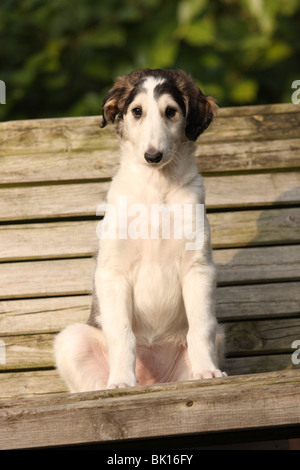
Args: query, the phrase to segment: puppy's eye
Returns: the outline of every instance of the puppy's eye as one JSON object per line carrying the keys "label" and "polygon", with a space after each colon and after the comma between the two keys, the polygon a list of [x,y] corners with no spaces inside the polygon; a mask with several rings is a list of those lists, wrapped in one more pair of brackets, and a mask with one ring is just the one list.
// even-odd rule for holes
{"label": "puppy's eye", "polygon": [[170,119],[174,117],[176,115],[177,111],[176,109],[171,107],[167,107],[165,113],[166,117]]}
{"label": "puppy's eye", "polygon": [[142,116],[142,108],[138,107],[137,107],[133,109],[132,112],[133,116],[138,119]]}

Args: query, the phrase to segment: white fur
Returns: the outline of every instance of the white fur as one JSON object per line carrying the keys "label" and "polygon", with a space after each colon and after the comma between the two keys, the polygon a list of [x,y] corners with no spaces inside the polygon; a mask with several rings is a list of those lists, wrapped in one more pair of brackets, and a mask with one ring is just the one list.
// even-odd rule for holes
{"label": "white fur", "polygon": [[[72,391],[79,391],[128,386],[135,386],[137,382],[136,371],[144,368],[141,359],[143,351],[153,354],[155,363],[169,361],[165,369],[170,370],[177,365],[171,380],[183,380],[218,377],[223,375],[218,366],[218,328],[214,311],[215,270],[211,258],[209,225],[205,216],[205,234],[203,247],[197,250],[186,250],[186,240],[164,239],[101,239],[95,275],[95,293],[99,303],[101,312],[96,320],[99,328],[87,325],[72,325],[59,334],[55,346],[55,351],[58,369]],[[126,195],[129,205],[138,202],[149,208],[151,204],[178,204],[183,208],[184,204],[205,204],[203,181],[199,174],[193,157],[194,144],[185,137],[185,119],[178,105],[170,95],[164,93],[158,100],[154,99],[153,91],[158,82],[157,78],[151,77],[145,81],[143,92],[138,94],[130,105],[124,117],[121,142],[121,164],[108,192],[107,203],[118,207],[119,198]],[[154,165],[146,162],[144,154],[150,150],[163,153],[162,161]],[[165,114],[167,106],[176,109],[176,115],[169,120]],[[137,119],[132,111],[138,107],[142,109],[142,116]],[[177,364],[178,351],[183,351]]]}

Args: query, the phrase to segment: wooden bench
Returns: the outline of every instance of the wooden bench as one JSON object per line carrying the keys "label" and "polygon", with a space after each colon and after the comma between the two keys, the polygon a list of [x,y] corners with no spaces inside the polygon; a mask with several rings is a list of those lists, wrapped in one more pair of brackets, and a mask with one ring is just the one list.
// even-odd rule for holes
{"label": "wooden bench", "polygon": [[6,449],[95,443],[113,448],[138,445],[134,439],[146,439],[137,446],[163,443],[170,437],[173,446],[210,444],[228,441],[300,437],[300,367],[294,343],[300,336],[300,106],[291,104],[221,109],[214,123],[198,141],[197,160],[199,170],[206,178],[207,208],[211,225],[214,256],[218,269],[217,316],[225,325],[227,340],[226,369],[231,377],[212,381],[166,384],[123,390],[68,394],[54,367],[52,347],[55,334],[69,323],[87,321],[94,266],[93,256],[98,244],[96,229],[99,218],[96,214],[98,204],[104,203],[110,180],[116,172],[119,159],[119,146],[112,127],[100,130],[100,117],[66,118],[0,123],[0,447]]}

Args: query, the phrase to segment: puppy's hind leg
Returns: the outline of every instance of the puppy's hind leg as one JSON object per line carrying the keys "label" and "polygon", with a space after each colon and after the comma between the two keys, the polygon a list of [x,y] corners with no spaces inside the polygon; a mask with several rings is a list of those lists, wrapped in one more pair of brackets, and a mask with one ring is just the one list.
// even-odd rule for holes
{"label": "puppy's hind leg", "polygon": [[108,380],[108,368],[105,343],[101,330],[86,324],[75,324],[67,327],[56,337],[54,349],[55,353],[56,364],[59,372],[71,392],[78,392],[99,390],[105,388]]}

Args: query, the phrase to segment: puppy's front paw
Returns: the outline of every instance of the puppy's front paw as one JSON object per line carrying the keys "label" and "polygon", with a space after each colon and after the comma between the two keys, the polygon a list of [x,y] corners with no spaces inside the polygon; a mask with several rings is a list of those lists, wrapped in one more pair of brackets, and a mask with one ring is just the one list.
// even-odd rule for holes
{"label": "puppy's front paw", "polygon": [[114,376],[109,377],[107,384],[106,389],[116,389],[134,387],[137,385],[137,380],[135,374],[131,374],[131,375],[127,374],[126,376],[122,374],[120,377]]}
{"label": "puppy's front paw", "polygon": [[226,372],[222,372],[222,371],[218,369],[213,369],[215,370],[206,370],[200,373],[193,374],[193,380],[199,380],[215,378],[221,377],[225,377],[227,376]]}
{"label": "puppy's front paw", "polygon": [[119,383],[115,384],[117,383],[108,384],[106,387],[106,389],[115,389],[126,388],[130,387],[130,385],[123,382],[121,383]]}

